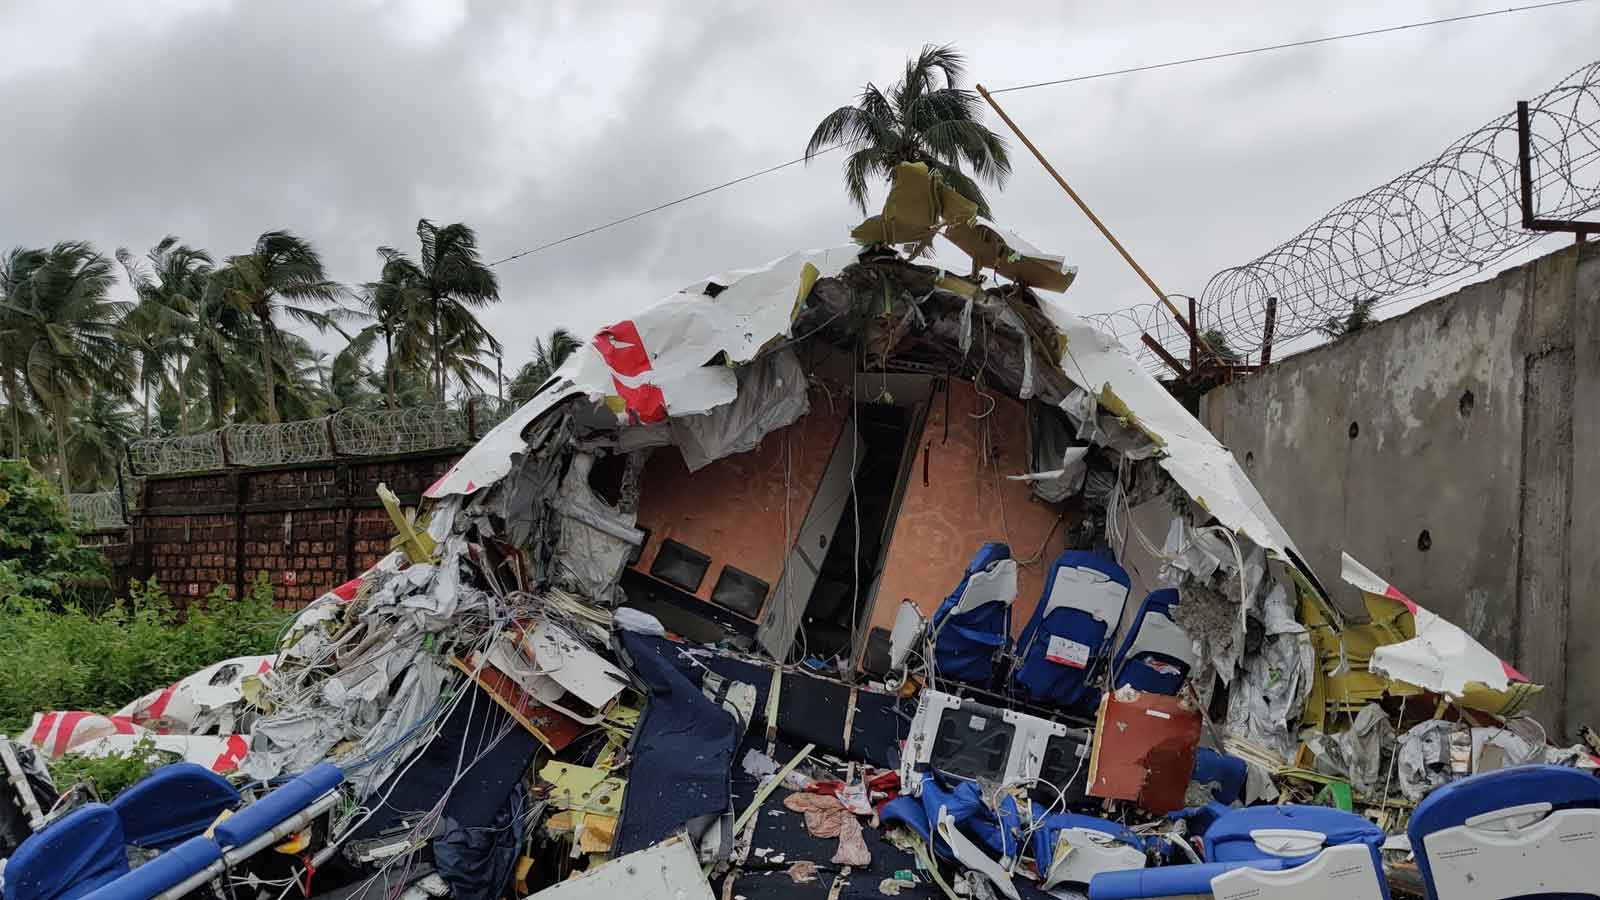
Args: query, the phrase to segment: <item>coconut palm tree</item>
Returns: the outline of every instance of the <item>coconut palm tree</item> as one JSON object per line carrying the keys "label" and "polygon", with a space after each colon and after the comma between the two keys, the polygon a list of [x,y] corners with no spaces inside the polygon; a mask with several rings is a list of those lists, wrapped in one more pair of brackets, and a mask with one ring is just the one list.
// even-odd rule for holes
{"label": "coconut palm tree", "polygon": [[230,300],[227,294],[228,279],[220,272],[209,279],[201,296],[194,323],[195,339],[190,358],[190,367],[197,374],[209,415],[208,428],[220,428],[227,424],[234,410],[248,397],[259,401],[263,376],[260,371],[260,359],[263,342],[258,321],[253,316]]}
{"label": "coconut palm tree", "polygon": [[382,246],[377,251],[384,262],[378,280],[364,285],[358,299],[358,312],[373,321],[351,341],[343,356],[359,345],[362,361],[380,336],[383,343],[383,392],[388,409],[399,407],[399,382],[405,373],[423,371],[429,367],[432,320],[430,312],[422,298],[420,270],[402,252]]}
{"label": "coconut palm tree", "polygon": [[229,257],[226,268],[219,273],[227,302],[251,315],[259,325],[258,353],[263,379],[261,390],[265,422],[279,423],[277,374],[281,361],[289,355],[286,334],[278,325],[282,316],[315,326],[320,330],[337,329],[337,313],[316,310],[300,304],[310,302],[326,304],[335,302],[340,293],[339,285],[327,278],[319,255],[310,243],[282,230],[263,233],[250,253]]}
{"label": "coconut palm tree", "polygon": [[499,344],[479,323],[470,310],[499,301],[496,275],[480,260],[475,231],[461,222],[440,227],[427,219],[420,219],[417,226],[421,255],[414,261],[393,248],[380,247],[378,253],[386,259],[380,283],[388,284],[395,293],[383,300],[404,309],[403,318],[419,317],[430,324],[427,349],[433,370],[437,402],[444,402],[448,374],[472,369],[480,352],[500,352]]}
{"label": "coconut palm tree", "polygon": [[7,349],[24,355],[9,358],[23,365],[25,380],[37,406],[49,413],[55,440],[56,460],[63,495],[71,493],[71,477],[67,447],[67,426],[74,404],[100,391],[124,397],[130,393],[133,365],[119,323],[132,305],[105,299],[114,278],[111,261],[83,242],[62,242],[35,258],[21,283],[9,286],[5,307],[9,326],[6,330],[15,340]]}
{"label": "coconut palm tree", "polygon": [[45,263],[46,253],[42,250],[17,247],[10,250],[0,262],[0,378],[6,395],[7,419],[11,426],[10,452],[15,457],[26,458],[26,445],[23,434],[23,421],[34,422],[25,397],[25,364],[28,336],[22,328],[23,317],[15,306],[26,302],[23,296],[27,290],[34,272]]}
{"label": "coconut palm tree", "polygon": [[274,362],[278,367],[276,381],[278,393],[277,404],[287,421],[310,419],[325,414],[332,405],[328,389],[329,375],[324,355],[314,349],[308,341],[299,335],[284,334],[283,352],[274,356]]}
{"label": "coconut palm tree", "polygon": [[74,483],[86,490],[106,490],[115,486],[119,466],[128,445],[139,437],[139,425],[135,412],[121,398],[110,392],[95,391],[89,398],[78,400],[73,407],[72,431],[66,442],[67,456]]}
{"label": "coconut palm tree", "polygon": [[886,181],[900,163],[923,162],[951,188],[978,204],[981,214],[989,215],[989,206],[976,181],[962,170],[966,166],[975,178],[1001,188],[1011,169],[1005,140],[978,121],[981,104],[978,95],[957,86],[966,70],[963,56],[950,46],[925,45],[917,56],[908,61],[902,78],[885,93],[870,82],[864,86],[855,104],[837,108],[819,123],[806,146],[805,157],[808,162],[819,153],[841,144],[852,151],[844,163],[845,186],[850,199],[866,213],[870,183],[875,177]]}
{"label": "coconut palm tree", "polygon": [[179,244],[177,237],[169,235],[151,249],[142,262],[123,247],[115,252],[138,299],[123,324],[133,341],[139,360],[139,385],[144,398],[143,431],[148,437],[151,394],[169,386],[176,394],[179,434],[189,433],[190,388],[194,377],[189,364],[198,336],[199,312],[213,267],[211,257],[204,251]]}
{"label": "coconut palm tree", "polygon": [[437,322],[434,347],[432,354],[436,368],[442,368],[441,385],[447,386],[452,378],[459,383],[465,393],[472,395],[480,393],[479,379],[494,380],[497,372],[483,361],[486,356],[499,356],[503,351],[503,347],[464,306],[446,306]]}
{"label": "coconut palm tree", "polygon": [[19,401],[14,407],[9,401],[0,407],[0,434],[3,438],[0,447],[5,457],[26,460],[41,470],[47,469],[52,455],[50,447],[53,441],[50,431],[48,417],[40,415],[27,398],[25,388],[19,386]]}
{"label": "coconut palm tree", "polygon": [[349,409],[398,408],[398,384],[385,356],[385,372],[376,371],[368,361],[379,338],[385,336],[378,322],[363,329],[350,339],[346,347],[334,356],[325,368],[326,376],[325,387],[330,411]]}
{"label": "coconut palm tree", "polygon": [[510,396],[513,401],[523,402],[531,398],[574,352],[583,346],[583,342],[565,328],[556,328],[544,339],[538,338],[534,340],[532,358],[519,369],[510,386]]}

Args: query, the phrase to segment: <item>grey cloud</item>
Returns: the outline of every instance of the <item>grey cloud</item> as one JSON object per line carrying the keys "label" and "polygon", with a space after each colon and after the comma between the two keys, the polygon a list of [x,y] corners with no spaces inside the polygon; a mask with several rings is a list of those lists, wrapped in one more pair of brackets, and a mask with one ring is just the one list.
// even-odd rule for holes
{"label": "grey cloud", "polygon": [[[1395,21],[1392,4],[1245,10],[1223,5],[1024,5],[997,19],[989,7],[902,10],[848,2],[808,4],[804,12],[759,5],[465,4],[465,15],[427,33],[391,3],[235,4],[197,9],[188,0],[131,30],[119,19],[98,28],[25,8],[13,18],[39,30],[28,68],[0,69],[0,108],[7,109],[7,133],[0,141],[0,247],[83,236],[105,247],[146,247],[170,231],[221,254],[240,251],[260,231],[284,226],[315,240],[341,281],[372,278],[377,244],[411,247],[417,217],[475,225],[488,258],[498,258],[799,155],[817,117],[854,96],[862,81],[892,82],[908,53],[926,41],[954,40],[970,55],[974,77],[995,87]],[[1522,93],[1541,89],[1592,56],[1600,8],[1575,7],[1318,48],[1005,95],[1006,106],[1170,291],[1197,292],[1212,271],[1255,256],[1329,207],[1418,163]],[[840,191],[835,154],[498,267],[505,301],[486,315],[516,365],[534,336],[562,324],[584,333],[709,272],[756,264],[800,248],[842,243],[857,216]],[[1093,311],[1147,301],[1147,291],[1015,142],[1016,175],[995,209],[1005,224],[1076,261],[1082,273],[1064,302]],[[1456,3],[1408,10],[1409,19],[1460,12]]]}

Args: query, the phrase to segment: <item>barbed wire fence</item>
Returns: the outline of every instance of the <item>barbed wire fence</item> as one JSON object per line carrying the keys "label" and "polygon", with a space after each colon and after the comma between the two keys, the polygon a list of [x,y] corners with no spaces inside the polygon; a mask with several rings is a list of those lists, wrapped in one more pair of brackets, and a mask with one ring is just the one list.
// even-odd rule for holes
{"label": "barbed wire fence", "polygon": [[74,528],[80,531],[92,531],[122,527],[126,522],[123,512],[122,498],[117,490],[100,492],[68,494],[68,505],[69,518]]}
{"label": "barbed wire fence", "polygon": [[235,424],[197,434],[141,440],[129,445],[119,490],[68,495],[69,514],[79,530],[110,529],[126,524],[124,510],[131,510],[139,482],[146,477],[200,473],[230,468],[292,465],[354,457],[373,457],[462,448],[482,437],[520,405],[517,401],[489,396],[474,396],[459,404],[440,404],[397,409],[346,409],[318,418],[273,424]]}
{"label": "barbed wire fence", "polygon": [[[1246,361],[1257,361],[1268,340],[1269,298],[1275,298],[1271,343],[1274,347],[1314,333],[1349,314],[1357,301],[1371,301],[1378,308],[1419,296],[1446,279],[1470,277],[1548,234],[1523,229],[1517,115],[1512,110],[1453,142],[1435,158],[1366,193],[1341,203],[1300,233],[1246,264],[1221,270],[1211,277],[1199,298],[1198,330],[1217,330]],[[1533,193],[1537,216],[1552,219],[1576,218],[1600,207],[1600,64],[1599,60],[1581,68],[1529,102]],[[1189,356],[1189,335],[1153,303],[1090,317],[1132,348],[1151,370],[1165,367],[1150,349],[1128,339],[1147,333],[1180,360]]]}

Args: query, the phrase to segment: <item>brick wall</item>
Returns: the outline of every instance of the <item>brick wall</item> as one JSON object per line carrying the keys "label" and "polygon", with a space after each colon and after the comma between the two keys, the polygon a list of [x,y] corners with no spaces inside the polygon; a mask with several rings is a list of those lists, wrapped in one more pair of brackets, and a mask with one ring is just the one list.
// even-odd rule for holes
{"label": "brick wall", "polygon": [[156,579],[178,603],[207,594],[220,584],[235,592],[265,572],[280,606],[298,608],[369,567],[387,553],[394,529],[376,494],[378,484],[387,484],[407,507],[417,504],[423,491],[459,457],[456,453],[307,464],[299,467],[230,470],[225,472],[148,479],[134,516],[127,570],[132,577]]}

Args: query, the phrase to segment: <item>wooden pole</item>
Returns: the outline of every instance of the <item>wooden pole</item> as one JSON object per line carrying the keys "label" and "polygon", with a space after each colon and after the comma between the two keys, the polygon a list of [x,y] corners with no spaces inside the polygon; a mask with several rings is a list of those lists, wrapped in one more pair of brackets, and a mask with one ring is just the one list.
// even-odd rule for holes
{"label": "wooden pole", "polygon": [[980,94],[1096,227],[1151,290],[1185,331],[1189,332],[1204,350],[1215,355],[1213,350],[1192,324],[1186,323],[1184,317],[1162,290],[1102,221],[1087,205],[994,99],[984,86],[980,84],[975,87]]}

